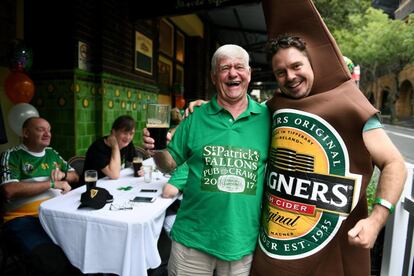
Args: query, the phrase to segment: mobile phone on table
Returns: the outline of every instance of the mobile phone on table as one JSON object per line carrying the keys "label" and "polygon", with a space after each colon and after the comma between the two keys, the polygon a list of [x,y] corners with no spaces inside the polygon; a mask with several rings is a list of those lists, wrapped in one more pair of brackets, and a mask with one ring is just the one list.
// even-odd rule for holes
{"label": "mobile phone on table", "polygon": [[135,198],[130,201],[137,202],[141,202],[150,203],[154,202],[156,198],[154,197],[150,197],[136,196]]}
{"label": "mobile phone on table", "polygon": [[157,189],[141,189],[140,192],[145,192],[154,193],[158,191]]}

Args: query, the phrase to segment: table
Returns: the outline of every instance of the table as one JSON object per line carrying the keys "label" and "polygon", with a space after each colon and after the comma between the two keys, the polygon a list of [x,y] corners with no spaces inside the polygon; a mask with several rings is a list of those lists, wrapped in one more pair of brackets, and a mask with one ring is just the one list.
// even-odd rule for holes
{"label": "table", "polygon": [[[124,276],[147,275],[147,269],[157,267],[162,263],[157,247],[157,243],[163,224],[166,209],[175,199],[166,199],[161,197],[162,186],[167,182],[168,178],[163,176],[161,172],[154,172],[151,183],[145,183],[142,177],[134,178],[132,169],[123,169],[118,180],[101,179],[97,182],[97,186],[106,188],[114,197],[113,205],[124,205],[137,195],[152,195],[154,194],[138,192],[144,188],[158,188],[157,197],[153,203],[132,203],[134,210],[109,210],[110,204],[98,210],[88,208],[84,209],[77,209],[80,203],[80,195],[87,189],[83,186],[64,195],[53,198],[42,203],[39,210],[39,216],[42,226],[55,243],[61,247],[72,264],[78,268],[84,273],[113,273]],[[121,190],[117,188],[131,186],[132,189]]]}

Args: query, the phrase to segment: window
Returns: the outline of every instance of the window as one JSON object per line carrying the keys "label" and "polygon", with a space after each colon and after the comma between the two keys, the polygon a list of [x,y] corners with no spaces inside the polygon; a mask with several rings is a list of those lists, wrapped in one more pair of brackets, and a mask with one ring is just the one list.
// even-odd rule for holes
{"label": "window", "polygon": [[177,32],[177,36],[176,55],[176,60],[182,63],[184,63],[185,44],[185,40],[184,36],[181,32]]}
{"label": "window", "polygon": [[185,34],[173,24],[166,19],[161,19],[159,25],[159,37],[158,70],[158,84],[161,90],[161,93],[168,94],[174,93],[175,85],[180,85],[183,89],[184,81],[184,72],[185,50]]}
{"label": "window", "polygon": [[178,65],[177,64],[176,69],[175,79],[174,83],[178,83],[179,84],[184,85],[184,70],[182,66]]}
{"label": "window", "polygon": [[160,51],[167,55],[171,57],[173,57],[173,32],[174,30],[172,25],[165,20],[161,20],[160,23],[159,46]]}
{"label": "window", "polygon": [[135,70],[150,75],[154,74],[153,73],[153,43],[151,39],[144,35],[139,32],[135,32]]}
{"label": "window", "polygon": [[163,90],[169,91],[170,88],[172,83],[172,72],[173,68],[172,65],[172,61],[162,56],[159,56],[158,65],[158,82],[160,86]]}

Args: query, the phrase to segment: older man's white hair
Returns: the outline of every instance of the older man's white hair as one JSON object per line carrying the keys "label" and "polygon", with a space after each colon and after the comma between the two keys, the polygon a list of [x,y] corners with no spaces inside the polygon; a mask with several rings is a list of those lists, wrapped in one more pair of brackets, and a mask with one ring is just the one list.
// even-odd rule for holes
{"label": "older man's white hair", "polygon": [[237,45],[233,44],[227,44],[218,48],[215,52],[212,58],[211,63],[211,73],[214,74],[216,73],[216,69],[217,63],[220,59],[228,57],[237,58],[238,58],[242,59],[246,68],[250,68],[249,63],[249,55],[247,51],[243,48]]}

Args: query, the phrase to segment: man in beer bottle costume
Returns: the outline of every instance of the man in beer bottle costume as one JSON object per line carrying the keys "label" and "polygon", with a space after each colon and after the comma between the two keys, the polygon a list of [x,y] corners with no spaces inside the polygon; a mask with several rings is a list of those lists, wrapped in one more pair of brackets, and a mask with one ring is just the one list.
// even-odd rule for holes
{"label": "man in beer bottle costume", "polygon": [[[267,22],[269,37],[279,37],[269,43],[269,47],[273,71],[280,89],[267,104],[273,112],[272,140],[266,176],[259,244],[254,256],[251,275],[336,275],[365,276],[370,274],[370,263],[369,252],[394,205],[399,198],[405,181],[406,171],[403,158],[384,132],[376,116],[378,111],[372,107],[351,78],[338,48],[311,1],[264,1],[263,6]],[[373,172],[373,163],[380,169],[381,173],[376,194],[377,199],[371,214],[367,214],[366,188]],[[293,35],[279,36],[285,32]]]}

